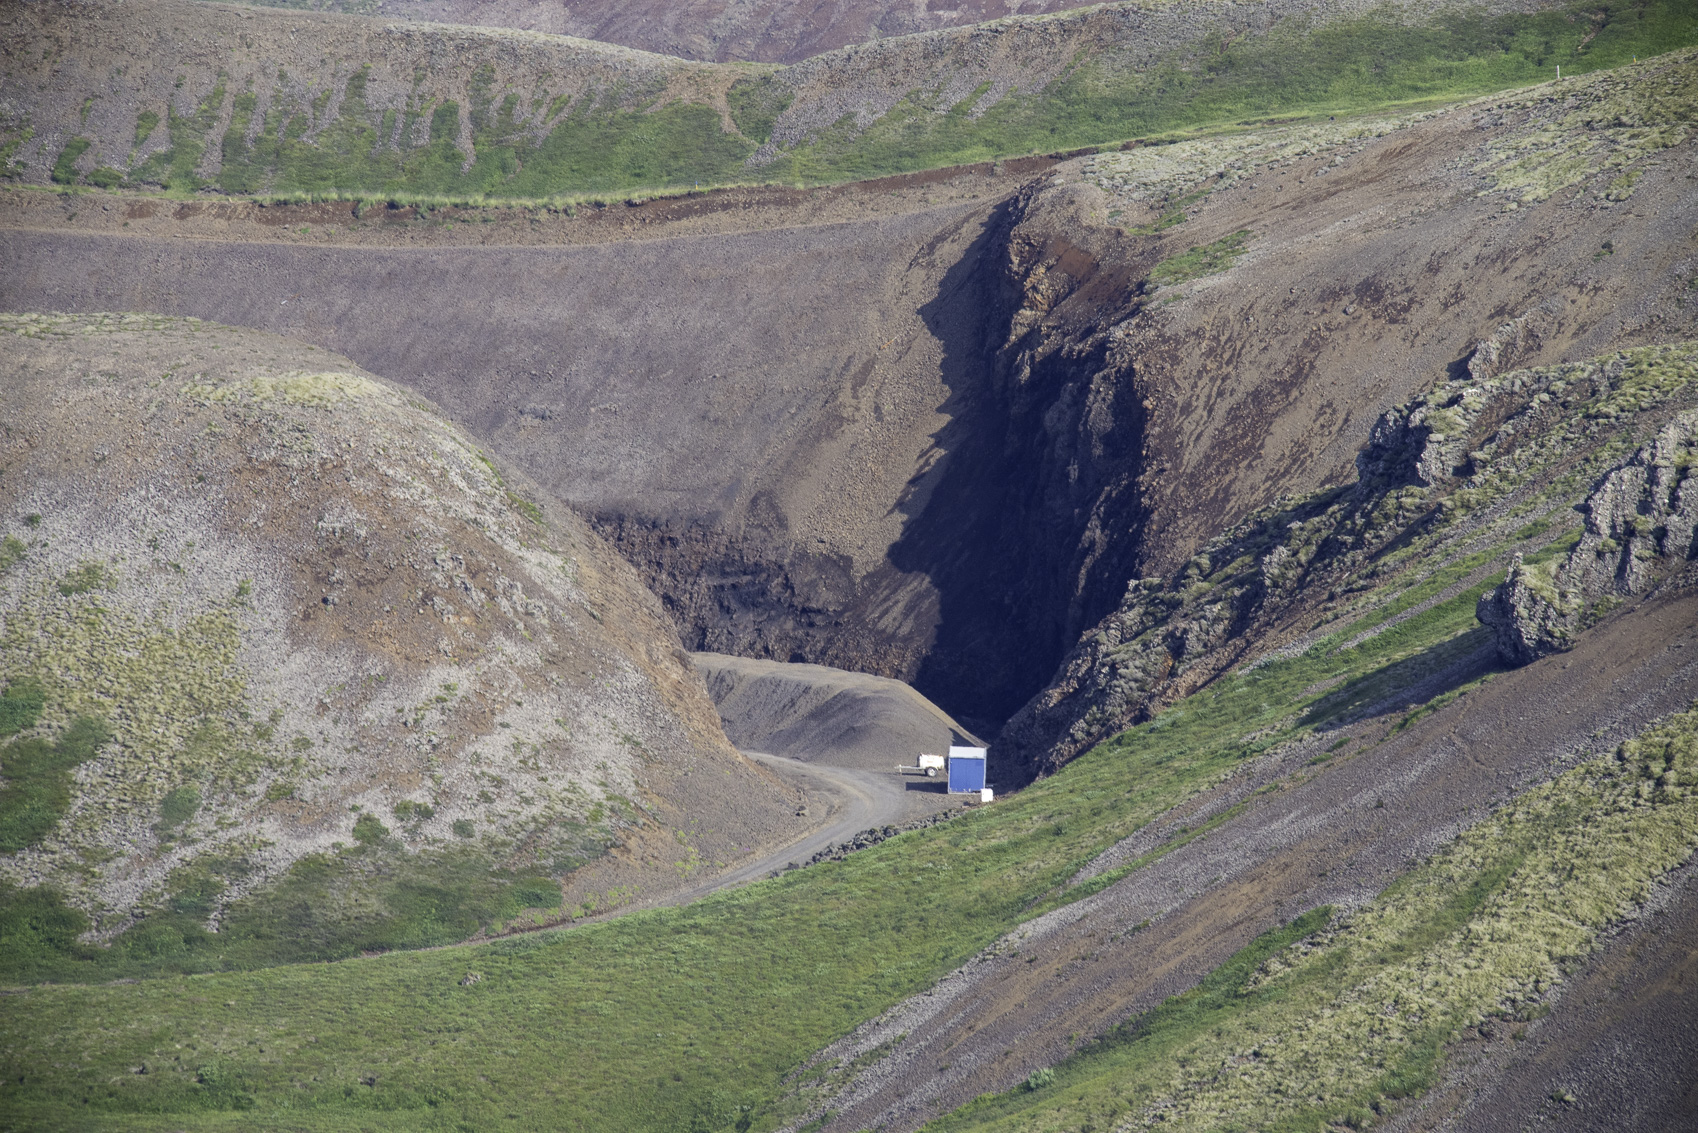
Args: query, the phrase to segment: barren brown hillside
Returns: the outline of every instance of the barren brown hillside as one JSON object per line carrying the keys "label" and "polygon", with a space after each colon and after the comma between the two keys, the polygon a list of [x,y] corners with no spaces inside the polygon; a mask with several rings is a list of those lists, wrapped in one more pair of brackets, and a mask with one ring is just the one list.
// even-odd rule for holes
{"label": "barren brown hillside", "polygon": [[[4,197],[5,306],[181,312],[300,335],[423,390],[546,486],[593,515],[669,604],[691,648],[815,662],[905,678],[974,727],[993,727],[1048,681],[1065,649],[1119,601],[1128,579],[1174,569],[1207,537],[1275,496],[1345,479],[1377,413],[1442,376],[1508,323],[1502,365],[1536,364],[1694,334],[1696,309],[1688,299],[1695,166],[1663,90],[1685,88],[1693,62],[1669,59],[1613,79],[1584,80],[1406,122],[1334,125],[1152,150],[1161,168],[1077,158],[1020,187],[986,170],[857,189],[733,193],[562,216],[521,210],[442,217],[161,204],[15,193]],[[1156,266],[1243,231],[1243,254],[1191,282],[1154,283]],[[1569,153],[1556,180],[1515,181],[1545,153]],[[1581,123],[1608,109],[1623,124],[1589,133]]]}

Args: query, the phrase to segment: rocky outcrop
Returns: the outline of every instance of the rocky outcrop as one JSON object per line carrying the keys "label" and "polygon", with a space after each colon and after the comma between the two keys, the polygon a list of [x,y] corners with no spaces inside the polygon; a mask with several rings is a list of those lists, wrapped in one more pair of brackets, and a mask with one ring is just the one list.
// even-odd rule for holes
{"label": "rocky outcrop", "polygon": [[1608,473],[1584,502],[1585,530],[1572,552],[1561,562],[1530,564],[1517,555],[1503,584],[1480,600],[1478,618],[1493,629],[1500,653],[1509,664],[1520,665],[1573,646],[1574,636],[1619,600],[1644,592],[1694,558],[1698,510],[1698,489],[1690,472],[1698,457],[1698,414],[1685,412],[1666,425],[1652,441]]}
{"label": "rocky outcrop", "polygon": [[[1394,548],[1433,538],[1456,540],[1454,560],[1477,553],[1484,513],[1507,541],[1548,539],[1567,508],[1581,504],[1576,486],[1596,481],[1623,444],[1654,427],[1656,438],[1608,473],[1584,504],[1587,527],[1561,570],[1551,571],[1552,549],[1515,559],[1505,583],[1480,603],[1480,619],[1495,629],[1504,657],[1517,664],[1562,646],[1609,600],[1642,591],[1668,569],[1668,560],[1692,556],[1698,489],[1687,487],[1698,413],[1669,414],[1698,395],[1698,350],[1689,345],[1625,352],[1590,363],[1451,380],[1379,418],[1359,459],[1357,483],[1268,509],[1211,542],[1174,574],[1132,580],[1117,608],[1080,639],[1050,684],[1011,719],[990,752],[994,769],[1007,783],[1050,771],[1262,651],[1305,619],[1337,617],[1351,595],[1387,569]],[[1509,501],[1546,519],[1524,526],[1512,517]]]}

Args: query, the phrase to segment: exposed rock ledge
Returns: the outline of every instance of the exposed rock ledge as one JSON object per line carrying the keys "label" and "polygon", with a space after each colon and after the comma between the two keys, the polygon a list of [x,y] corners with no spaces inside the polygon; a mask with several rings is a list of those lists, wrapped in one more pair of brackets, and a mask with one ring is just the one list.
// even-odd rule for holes
{"label": "exposed rock ledge", "polygon": [[1622,599],[1646,591],[1675,568],[1694,558],[1695,529],[1698,525],[1698,488],[1691,475],[1698,445],[1698,412],[1684,412],[1669,422],[1652,441],[1607,474],[1583,504],[1586,518],[1583,535],[1565,561],[1527,565],[1518,554],[1503,584],[1482,598],[1477,609],[1480,620],[1493,628],[1499,652],[1507,662],[1519,665],[1570,648],[1577,633]]}

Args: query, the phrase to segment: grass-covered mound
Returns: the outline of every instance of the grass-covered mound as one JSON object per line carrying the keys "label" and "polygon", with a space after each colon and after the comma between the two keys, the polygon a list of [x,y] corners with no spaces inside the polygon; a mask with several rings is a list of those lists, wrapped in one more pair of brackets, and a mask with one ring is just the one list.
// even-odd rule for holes
{"label": "grass-covered mound", "polygon": [[[764,829],[736,823],[791,812],[790,798],[730,749],[659,605],[626,564],[569,512],[556,520],[427,403],[311,346],[197,321],[137,315],[6,315],[0,317],[4,449],[0,449],[0,981],[97,979],[329,959],[459,941],[525,913],[527,925],[561,921],[590,901],[590,867],[622,840],[657,835],[706,868],[746,851]],[[668,780],[693,768],[706,771],[682,794]],[[736,797],[735,815],[715,806],[716,790]],[[599,892],[637,880],[623,872]]]}

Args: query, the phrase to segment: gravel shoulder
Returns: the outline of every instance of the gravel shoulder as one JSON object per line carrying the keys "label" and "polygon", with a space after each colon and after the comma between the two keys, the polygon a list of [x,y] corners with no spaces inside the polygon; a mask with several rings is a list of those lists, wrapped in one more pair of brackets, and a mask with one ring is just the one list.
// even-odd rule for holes
{"label": "gravel shoulder", "polygon": [[[898,760],[911,764],[920,750],[938,751],[953,742],[973,742],[975,738],[936,706],[902,682],[822,666],[764,661],[714,654],[694,654],[691,658],[721,713],[726,731],[743,755],[776,777],[795,799],[795,824],[778,828],[745,859],[714,875],[680,885],[656,886],[652,872],[644,881],[649,896],[590,920],[607,919],[636,909],[677,906],[808,861],[816,854],[870,829],[911,824],[962,804],[962,796],[950,796],[941,780],[902,775],[895,770]],[[760,740],[779,751],[752,750]]]}

